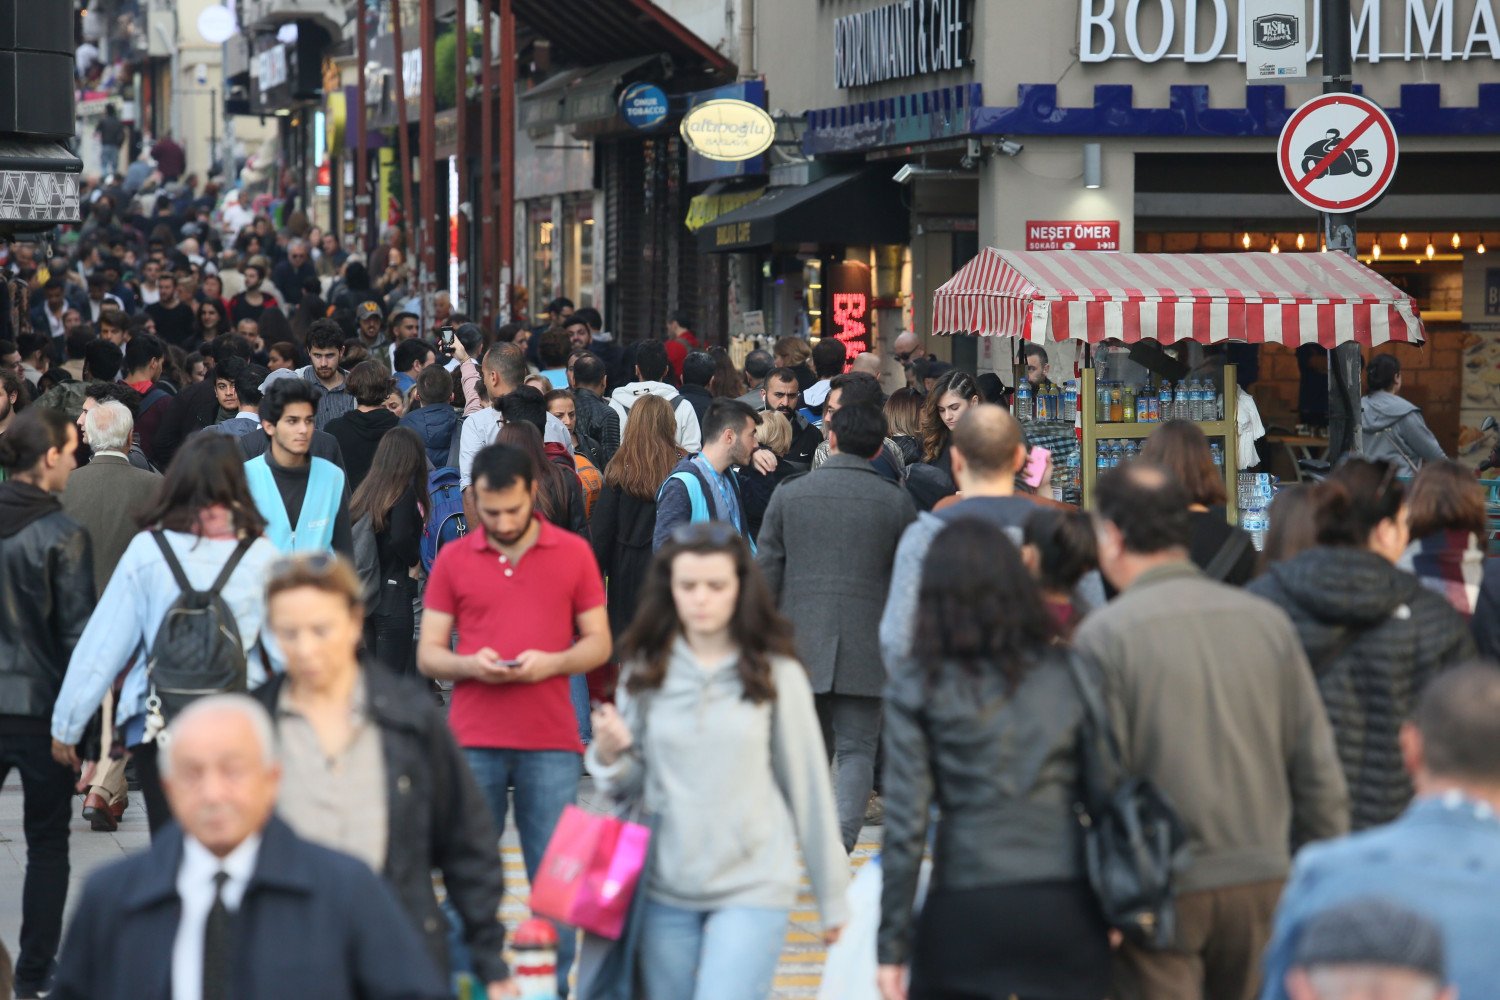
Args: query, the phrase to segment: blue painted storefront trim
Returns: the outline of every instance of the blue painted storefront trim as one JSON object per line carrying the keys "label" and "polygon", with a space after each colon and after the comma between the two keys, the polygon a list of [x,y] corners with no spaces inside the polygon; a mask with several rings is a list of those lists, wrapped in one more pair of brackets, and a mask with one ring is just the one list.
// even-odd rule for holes
{"label": "blue painted storefront trim", "polygon": [[[978,84],[809,112],[802,148],[810,155],[855,151],[969,135],[1181,137],[1277,137],[1291,112],[1284,85],[1246,85],[1244,108],[1211,108],[1207,85],[1172,85],[1167,108],[1136,108],[1131,85],[1101,85],[1094,87],[1094,104],[1087,107],[1059,107],[1055,84],[1022,84],[1014,107],[986,107],[981,104]],[[1402,84],[1399,104],[1385,108],[1401,137],[1500,135],[1500,83],[1479,84],[1477,107],[1443,107],[1440,84]]]}

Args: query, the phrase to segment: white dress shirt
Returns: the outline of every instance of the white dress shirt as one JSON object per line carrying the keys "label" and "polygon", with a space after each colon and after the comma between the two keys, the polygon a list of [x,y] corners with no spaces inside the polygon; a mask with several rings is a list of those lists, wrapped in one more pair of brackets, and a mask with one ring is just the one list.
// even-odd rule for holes
{"label": "white dress shirt", "polygon": [[193,838],[184,835],[183,857],[175,885],[181,901],[181,913],[172,953],[172,1000],[201,1000],[203,980],[203,947],[206,922],[215,897],[215,877],[221,870],[229,876],[222,891],[225,907],[232,912],[237,911],[254,870],[262,837],[257,833],[248,838],[221,860]]}

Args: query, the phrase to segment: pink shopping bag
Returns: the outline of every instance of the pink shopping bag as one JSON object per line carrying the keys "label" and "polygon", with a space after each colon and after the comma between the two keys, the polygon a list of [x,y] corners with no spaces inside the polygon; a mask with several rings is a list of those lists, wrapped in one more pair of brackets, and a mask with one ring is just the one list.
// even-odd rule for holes
{"label": "pink shopping bag", "polygon": [[612,940],[620,937],[632,900],[649,857],[650,828],[610,816],[594,814],[570,805],[561,815],[531,888],[531,907],[534,912]]}

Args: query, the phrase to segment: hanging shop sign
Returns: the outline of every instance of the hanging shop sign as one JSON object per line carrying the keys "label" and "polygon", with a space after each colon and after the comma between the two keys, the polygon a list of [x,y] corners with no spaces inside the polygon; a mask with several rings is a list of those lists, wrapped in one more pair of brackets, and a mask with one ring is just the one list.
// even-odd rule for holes
{"label": "hanging shop sign", "polygon": [[837,18],[834,24],[834,63],[836,87],[843,89],[969,67],[973,21],[972,0],[905,0]]}
{"label": "hanging shop sign", "polygon": [[1120,220],[1101,220],[1097,221],[1027,221],[1026,226],[1026,251],[1073,250],[1096,251],[1118,251],[1120,247]]}
{"label": "hanging shop sign", "polygon": [[[1259,8],[1296,6],[1242,0],[1236,20],[1228,0],[1080,0],[1078,59],[1084,63],[1098,63],[1120,58],[1152,63],[1166,59],[1197,63],[1233,58],[1250,66],[1265,53],[1256,41],[1262,37],[1284,43],[1289,25],[1266,21],[1258,27]],[[1500,21],[1495,0],[1350,0],[1352,50],[1356,60],[1443,60],[1500,59]],[[1298,40],[1283,52],[1297,47],[1310,58],[1321,58],[1321,3],[1313,3],[1301,23]]]}
{"label": "hanging shop sign", "polygon": [[824,335],[830,333],[846,347],[846,372],[853,359],[871,348],[872,275],[869,265],[862,262],[846,260],[831,264],[825,271],[831,326]]}
{"label": "hanging shop sign", "polygon": [[661,88],[651,83],[637,82],[626,87],[619,93],[618,104],[621,116],[626,123],[639,130],[647,130],[658,126],[669,114],[669,104],[667,95]]}
{"label": "hanging shop sign", "polygon": [[1242,9],[1248,25],[1249,55],[1246,60],[1247,82],[1303,79],[1307,70],[1307,50],[1305,46],[1307,13],[1306,0],[1242,0]]}
{"label": "hanging shop sign", "polygon": [[774,120],[764,109],[744,101],[727,99],[709,101],[693,108],[684,118],[680,127],[680,134],[693,152],[711,160],[731,162],[751,159],[767,151],[774,141],[776,128]]}
{"label": "hanging shop sign", "polygon": [[1351,213],[1369,207],[1384,193],[1394,175],[1398,159],[1398,144],[1393,125],[1382,109],[1371,100],[1352,94],[1326,94],[1306,102],[1289,117],[1278,142],[1277,161],[1283,179],[1291,193],[1310,208],[1327,213]]}

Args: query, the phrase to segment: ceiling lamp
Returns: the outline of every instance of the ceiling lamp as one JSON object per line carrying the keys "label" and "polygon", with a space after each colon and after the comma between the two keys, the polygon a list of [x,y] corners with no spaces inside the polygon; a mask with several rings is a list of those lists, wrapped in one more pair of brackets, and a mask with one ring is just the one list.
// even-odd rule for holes
{"label": "ceiling lamp", "polygon": [[1243,235],[1241,240],[1242,246],[1245,250],[1249,250],[1252,244],[1251,236],[1247,231]]}
{"label": "ceiling lamp", "polygon": [[1451,245],[1454,250],[1461,249],[1462,241],[1459,233],[1455,232],[1452,236],[1451,241]]}
{"label": "ceiling lamp", "polygon": [[1476,247],[1476,252],[1481,255],[1486,253],[1486,246],[1485,246],[1483,234],[1481,232],[1479,241]]}
{"label": "ceiling lamp", "polygon": [[1377,239],[1373,246],[1372,253],[1372,258],[1377,261],[1381,258],[1382,252],[1381,244],[1379,242],[1377,237]]}
{"label": "ceiling lamp", "polygon": [[1296,246],[1299,251],[1305,249],[1305,238],[1303,234],[1299,232],[1296,237]]}
{"label": "ceiling lamp", "polygon": [[1426,257],[1429,261],[1434,259],[1436,252],[1435,247],[1430,238],[1426,245],[1425,252]]}
{"label": "ceiling lamp", "polygon": [[1279,239],[1273,238],[1272,244],[1270,249],[1270,253],[1275,254],[1280,254]]}
{"label": "ceiling lamp", "polygon": [[1401,250],[1405,251],[1408,247],[1409,242],[1407,234],[1404,232],[1399,236],[1398,244]]}

